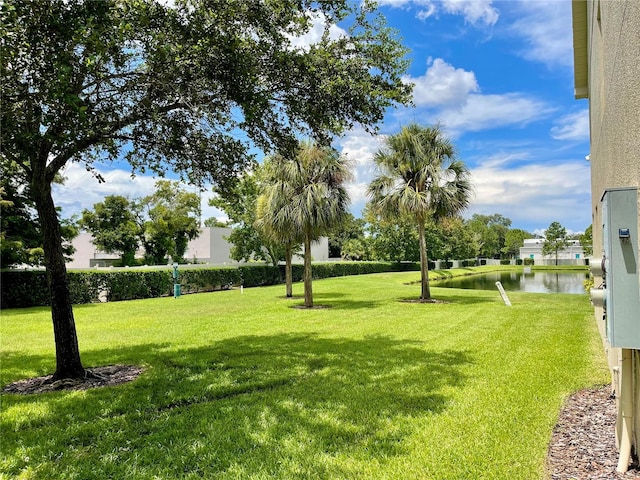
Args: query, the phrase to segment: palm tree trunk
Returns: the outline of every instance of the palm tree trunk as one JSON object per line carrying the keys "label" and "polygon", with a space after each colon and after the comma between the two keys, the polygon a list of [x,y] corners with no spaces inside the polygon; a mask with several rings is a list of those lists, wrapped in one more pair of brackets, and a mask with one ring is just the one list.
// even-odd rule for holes
{"label": "palm tree trunk", "polygon": [[45,179],[32,181],[32,188],[42,229],[44,256],[47,273],[56,352],[56,370],[54,374],[54,379],[71,378],[84,378],[85,371],[81,363],[68,279],[62,245],[60,226],[51,193],[51,186]]}
{"label": "palm tree trunk", "polygon": [[419,233],[420,258],[421,272],[421,300],[431,300],[428,272],[428,263],[426,242],[425,233],[425,221],[422,219],[418,219]]}
{"label": "palm tree trunk", "polygon": [[310,232],[305,233],[304,246],[304,287],[305,303],[305,307],[309,308],[313,307],[312,279],[311,258],[311,236]]}
{"label": "palm tree trunk", "polygon": [[286,293],[286,297],[289,298],[293,297],[292,290],[292,248],[289,246],[285,246],[285,273]]}

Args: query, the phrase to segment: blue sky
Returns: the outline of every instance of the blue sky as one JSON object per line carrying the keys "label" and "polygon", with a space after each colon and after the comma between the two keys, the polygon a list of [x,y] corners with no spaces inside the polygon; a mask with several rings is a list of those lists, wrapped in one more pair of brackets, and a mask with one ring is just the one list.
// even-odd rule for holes
{"label": "blue sky", "polygon": [[[589,145],[588,104],[586,100],[575,100],[573,94],[571,0],[492,1],[488,0],[379,0],[379,9],[410,50],[411,64],[405,81],[414,83],[414,107],[391,109],[380,126],[380,136],[371,137],[358,127],[335,142],[338,149],[356,164],[355,178],[349,188],[354,216],[359,216],[366,201],[365,190],[374,173],[372,159],[383,138],[411,122],[427,125],[439,123],[457,147],[459,157],[470,168],[475,189],[471,206],[463,215],[499,213],[512,220],[512,227],[539,233],[555,220],[573,232],[583,231],[591,222],[590,209]],[[90,207],[108,194],[141,196],[152,192],[154,178],[139,175],[133,180],[128,170],[98,165],[107,183],[98,185],[81,165],[73,164],[65,171],[66,185],[55,188],[55,200],[63,209],[64,217]],[[224,219],[224,214],[205,204],[209,194],[203,195],[203,218],[214,216]],[[313,33],[300,42],[310,41]]]}

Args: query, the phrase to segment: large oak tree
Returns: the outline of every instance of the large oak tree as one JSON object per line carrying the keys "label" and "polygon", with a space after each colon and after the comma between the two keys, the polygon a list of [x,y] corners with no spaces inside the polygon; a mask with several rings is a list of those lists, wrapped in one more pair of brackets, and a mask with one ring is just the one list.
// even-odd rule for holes
{"label": "large oak tree", "polygon": [[[302,133],[324,143],[356,123],[370,130],[381,119],[389,105],[409,103],[411,88],[401,80],[406,67],[405,50],[380,18],[370,15],[370,4],[343,0],[176,0],[172,2],[145,0],[8,0],[0,3],[0,80],[2,84],[0,162],[18,164],[23,181],[30,186],[42,227],[45,258],[49,279],[57,364],[54,379],[85,376],[80,357],[61,241],[60,229],[50,184],[69,162],[81,162],[101,180],[92,162],[125,158],[136,172],[176,170],[195,183],[207,178],[222,187],[237,176],[249,160],[247,138],[264,151],[292,149]],[[324,20],[324,36],[314,45],[296,47],[292,40],[308,32],[316,19]],[[347,34],[332,38],[330,26],[340,21]]]}

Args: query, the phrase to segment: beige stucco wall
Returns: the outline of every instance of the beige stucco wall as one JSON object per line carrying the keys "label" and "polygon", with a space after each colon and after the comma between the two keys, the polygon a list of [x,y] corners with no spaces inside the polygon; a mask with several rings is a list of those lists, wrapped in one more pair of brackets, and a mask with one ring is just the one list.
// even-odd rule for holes
{"label": "beige stucco wall", "polygon": [[589,1],[589,86],[591,149],[590,156],[591,166],[594,255],[602,249],[602,230],[595,227],[601,224],[600,199],[605,189],[615,187],[640,186],[640,1]]}
{"label": "beige stucco wall", "polygon": [[[594,256],[601,256],[603,242],[602,233],[602,215],[600,201],[605,189],[620,187],[640,187],[640,2],[636,0],[587,0],[588,30],[588,91],[590,114],[591,149],[590,153],[592,192],[593,244]],[[640,355],[634,350],[634,401],[635,446],[639,445],[640,415]],[[604,344],[612,371],[614,386],[618,391],[616,371],[620,364],[620,350],[610,348],[604,338]],[[595,314],[600,330],[604,336],[604,323],[602,319],[602,309],[597,308]],[[596,278],[594,283],[599,284],[601,278]],[[640,313],[638,313],[638,324],[640,329]]]}
{"label": "beige stucco wall", "polygon": [[186,261],[191,261],[195,259],[199,262],[217,265],[224,264],[236,264],[236,262],[230,258],[231,245],[226,239],[232,232],[232,228],[216,227],[206,227],[201,229],[200,235],[195,239],[189,241],[185,255]]}

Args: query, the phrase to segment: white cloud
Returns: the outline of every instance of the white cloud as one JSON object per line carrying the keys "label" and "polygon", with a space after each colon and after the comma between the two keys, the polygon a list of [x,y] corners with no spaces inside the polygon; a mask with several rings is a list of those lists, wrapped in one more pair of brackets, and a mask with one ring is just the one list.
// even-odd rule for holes
{"label": "white cloud", "polygon": [[120,195],[132,198],[144,196],[150,194],[153,190],[155,179],[149,176],[142,175],[131,178],[131,172],[118,169],[111,170],[96,168],[97,173],[105,179],[105,183],[98,183],[98,180],[79,163],[68,163],[62,174],[65,178],[64,185],[53,185],[53,192],[56,205],[62,207],[64,217],[80,212],[85,208],[92,208],[93,204],[101,202],[106,195]]}
{"label": "white cloud", "polygon": [[[132,177],[130,171],[116,169],[96,168],[97,172],[105,179],[105,183],[99,183],[80,163],[69,163],[62,173],[65,178],[64,185],[53,185],[53,195],[56,206],[61,207],[63,218],[68,218],[76,214],[80,214],[83,209],[93,209],[93,205],[104,200],[105,195],[121,195],[131,199],[143,197],[152,194],[157,178],[146,175],[139,175]],[[226,220],[225,214],[217,209],[208,206],[208,201],[213,195],[209,187],[205,186],[206,190],[201,194],[202,221],[210,217],[215,217],[221,220]],[[185,184],[182,188],[197,192],[194,187]]]}
{"label": "white cloud", "polygon": [[519,17],[509,28],[511,34],[524,40],[526,47],[520,51],[520,55],[529,60],[542,63],[550,67],[558,66],[571,67],[573,63],[573,43],[571,25],[571,1],[527,1],[519,2],[515,14]]}
{"label": "white cloud", "polygon": [[447,109],[440,112],[437,117],[442,124],[454,135],[467,131],[478,131],[491,129],[509,125],[524,125],[547,116],[554,110],[543,102],[519,93],[508,93],[497,95],[487,95],[473,94],[468,97],[467,102],[459,109]]}
{"label": "white cloud", "polygon": [[[474,72],[455,67],[439,57],[434,60],[428,59],[426,73],[416,78],[407,76],[403,80],[414,85],[414,103],[420,110],[421,122],[440,123],[453,138],[465,132],[487,130],[510,125],[521,126],[548,116],[555,110],[542,101],[521,93],[491,94],[487,95],[481,94]],[[398,112],[399,116],[412,115],[410,111]]]}
{"label": "white cloud", "polygon": [[417,5],[421,5],[432,4],[432,0],[378,0],[377,2],[378,6],[389,6],[397,8],[402,8],[407,7],[413,4]]}
{"label": "white cloud", "polygon": [[456,14],[464,16],[465,21],[474,25],[481,24],[492,26],[498,21],[499,16],[499,12],[496,8],[492,6],[492,0],[444,0],[442,4],[444,11],[451,14]]}
{"label": "white cloud", "polygon": [[589,113],[588,109],[583,109],[583,110],[566,115],[556,120],[550,132],[553,138],[559,140],[569,140],[588,141],[590,136]]}
{"label": "white cloud", "polygon": [[356,217],[367,201],[366,190],[374,174],[374,166],[373,159],[376,152],[382,147],[385,136],[381,135],[373,136],[369,134],[362,129],[355,129],[350,132],[338,142],[341,153],[344,155],[352,162],[354,177],[352,181],[346,185],[352,205],[352,209],[356,212]]}
{"label": "white cloud", "polygon": [[477,26],[481,25],[492,26],[496,23],[499,17],[499,11],[492,4],[493,0],[378,0],[378,5],[385,6],[383,5],[399,8],[408,8],[414,6],[419,8],[416,18],[423,20],[436,15],[441,11],[446,14],[457,15],[464,17],[465,22]]}
{"label": "white cloud", "polygon": [[430,17],[434,16],[437,12],[437,7],[432,3],[428,3],[430,4],[425,5],[425,8],[418,11],[417,15],[416,13],[416,18],[423,21]]}
{"label": "white cloud", "polygon": [[[308,12],[307,15],[310,19],[312,24],[310,30],[303,35],[296,37],[287,35],[293,48],[299,48],[306,50],[311,45],[318,43],[322,38],[327,20],[323,12],[317,11],[319,12]],[[339,38],[348,36],[347,32],[343,29],[332,23],[329,27],[329,37],[334,40]]]}
{"label": "white cloud", "polygon": [[404,81],[414,83],[414,103],[418,106],[434,107],[439,106],[459,106],[465,104],[470,93],[479,91],[479,87],[474,73],[460,68],[456,68],[439,58],[434,59],[428,58],[427,63],[428,67],[424,75],[417,78],[406,77]]}
{"label": "white cloud", "polygon": [[368,133],[363,128],[356,128],[350,131],[348,135],[344,137],[338,142],[341,147],[341,152],[348,157],[357,169],[370,164],[376,151],[382,146],[384,136],[380,135],[375,136]]}
{"label": "white cloud", "polygon": [[[519,152],[494,155],[483,160],[474,166],[470,163],[474,193],[471,205],[465,214],[468,218],[475,213],[488,214],[499,213],[511,219],[515,228],[526,228],[531,224],[543,229],[553,221],[558,221],[570,230],[581,231],[590,223],[590,175],[589,166],[586,162],[565,160],[550,164],[536,161],[529,152]],[[384,136],[372,137],[362,131],[354,131],[342,138],[337,147],[352,160],[355,166],[355,179],[347,187],[351,200],[351,211],[358,217],[367,201],[366,190],[375,173],[373,162],[374,153],[382,146]]]}
{"label": "white cloud", "polygon": [[[491,157],[471,170],[475,189],[475,198],[468,213],[469,217],[474,213],[491,214],[497,212],[513,220],[514,229],[520,225],[538,223],[541,229],[547,226],[553,221],[558,221],[562,224],[577,231],[586,228],[590,222],[590,175],[589,166],[586,162],[566,161],[552,164],[526,163],[520,162],[527,155]],[[517,162],[517,166],[508,166]]]}

